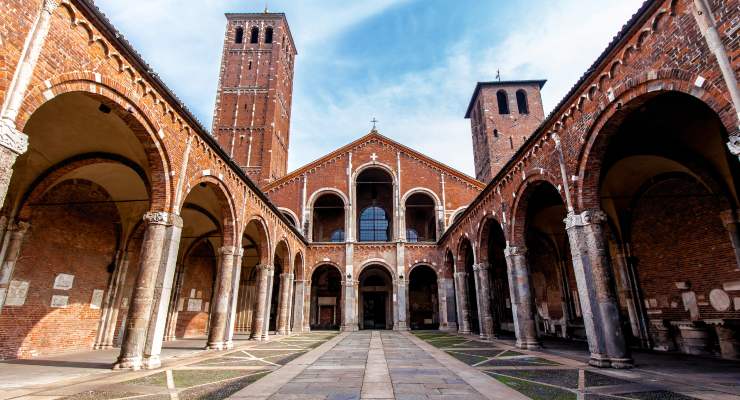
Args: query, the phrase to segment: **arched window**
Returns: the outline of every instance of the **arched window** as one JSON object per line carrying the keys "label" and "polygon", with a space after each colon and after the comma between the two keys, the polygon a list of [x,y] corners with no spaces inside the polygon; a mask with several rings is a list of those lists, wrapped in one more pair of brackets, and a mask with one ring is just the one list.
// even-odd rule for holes
{"label": "arched window", "polygon": [[497,101],[499,110],[499,114],[508,114],[511,112],[509,111],[508,98],[507,93],[503,90],[499,90],[497,93]]}
{"label": "arched window", "polygon": [[312,240],[316,242],[339,242],[344,241],[344,233],[345,219],[344,202],[341,197],[333,193],[325,193],[316,199],[313,206]]}
{"label": "arched window", "polygon": [[494,129],[493,133],[494,135],[494,137],[498,138],[499,134],[497,129]]}
{"label": "arched window", "polygon": [[242,27],[238,27],[236,28],[235,37],[235,42],[236,44],[240,44],[243,42],[244,30]]}
{"label": "arched window", "polygon": [[281,214],[294,226],[298,228],[298,226],[297,222],[293,216],[289,213],[284,211],[281,211]]}
{"label": "arched window", "polygon": [[391,217],[394,213],[393,198],[394,188],[392,176],[382,168],[368,168],[360,173],[356,179],[356,189],[355,194],[356,198],[357,238],[361,241],[387,241],[392,240],[392,222]]}
{"label": "arched window", "polygon": [[528,114],[529,112],[526,92],[521,89],[516,92],[516,97],[518,109],[519,114]]}
{"label": "arched window", "polygon": [[267,44],[271,44],[273,41],[273,28],[271,27],[267,27],[265,33],[265,43]]}
{"label": "arched window", "polygon": [[259,35],[259,30],[257,27],[253,27],[251,30],[250,37],[250,42],[251,44],[255,44],[258,43]]}
{"label": "arched window", "polygon": [[386,212],[381,208],[376,206],[372,206],[364,209],[361,214],[360,219],[360,241],[389,241],[390,225]]}
{"label": "arched window", "polygon": [[431,242],[436,241],[436,217],[435,202],[433,198],[427,194],[422,192],[417,192],[408,197],[404,204],[405,208],[405,219],[407,231],[406,239],[410,242]]}

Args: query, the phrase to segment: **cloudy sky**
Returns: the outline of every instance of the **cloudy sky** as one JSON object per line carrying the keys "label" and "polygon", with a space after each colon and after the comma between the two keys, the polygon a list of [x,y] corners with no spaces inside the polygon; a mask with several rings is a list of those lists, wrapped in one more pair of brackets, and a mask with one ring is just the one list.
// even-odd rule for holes
{"label": "cloudy sky", "polygon": [[[369,132],[372,118],[377,116],[380,133],[472,175],[473,167],[469,121],[464,119],[464,113],[476,82],[493,80],[500,69],[503,80],[548,78],[543,94],[546,114],[556,105],[640,5],[641,0],[454,0],[269,0],[269,10],[286,13],[299,51],[296,63],[289,169],[294,169]],[[210,129],[225,25],[224,12],[254,12],[264,10],[265,1],[209,0],[96,0],[97,4],[205,126]]]}

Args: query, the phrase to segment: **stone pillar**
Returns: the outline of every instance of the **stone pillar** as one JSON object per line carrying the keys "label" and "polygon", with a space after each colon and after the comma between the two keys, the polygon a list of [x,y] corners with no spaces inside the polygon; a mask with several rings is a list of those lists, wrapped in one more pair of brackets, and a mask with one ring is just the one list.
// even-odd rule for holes
{"label": "stone pillar", "polygon": [[[303,322],[303,332],[307,333],[311,331],[310,325],[310,321],[311,293],[311,280],[306,280],[304,286],[304,302],[303,315],[304,313]],[[342,316],[344,322],[344,312]]]}
{"label": "stone pillar", "polygon": [[397,319],[394,323],[394,330],[400,331],[404,331],[408,330],[407,315],[407,281],[404,275],[399,275],[396,284],[396,298],[394,302],[397,310]]}
{"label": "stone pillar", "polygon": [[614,282],[603,232],[602,225],[606,220],[606,214],[598,209],[576,214],[571,211],[564,221],[569,240],[583,318],[591,354],[589,364],[599,367],[630,368],[633,363],[622,332],[618,306],[614,290]]}
{"label": "stone pillar", "polygon": [[26,152],[28,145],[28,136],[16,129],[15,122],[33,75],[39,57],[48,35],[52,16],[59,4],[59,0],[43,0],[41,12],[31,27],[27,37],[14,74],[6,93],[4,102],[0,111],[0,207],[4,204],[5,199],[12,174],[12,169],[17,157]]}
{"label": "stone pillar", "polygon": [[179,313],[178,304],[181,297],[181,292],[185,274],[184,273],[184,265],[179,263],[176,267],[175,278],[175,284],[171,298],[169,314],[165,331],[164,341],[170,341],[176,339],[177,322],[179,317]]}
{"label": "stone pillar", "polygon": [[101,339],[100,343],[97,349],[109,349],[114,347],[114,341],[121,301],[124,295],[123,287],[125,283],[130,260],[130,251],[126,250],[122,254],[119,264],[118,271],[118,277],[112,292],[110,294],[110,310]]}
{"label": "stone pillar", "polygon": [[234,254],[233,265],[233,273],[231,287],[232,288],[231,292],[225,340],[225,349],[231,349],[234,347],[233,338],[235,332],[237,317],[236,317],[238,305],[239,293],[241,279],[242,261],[244,252],[243,248],[238,248]]}
{"label": "stone pillar", "polygon": [[177,215],[169,214],[168,224],[165,229],[164,242],[164,249],[161,257],[160,266],[156,277],[151,314],[143,355],[143,367],[147,369],[155,369],[161,366],[160,356],[168,314],[169,303],[171,298],[180,239],[183,223],[182,218]]}
{"label": "stone pillar", "polygon": [[165,212],[147,212],[143,218],[146,225],[139,261],[139,268],[126,322],[125,332],[120,354],[118,359],[114,366],[115,369],[132,369],[137,370],[142,367],[142,359],[147,337],[147,332],[152,314],[156,282],[162,259],[162,255],[165,247],[166,229],[170,219],[170,214]]}
{"label": "stone pillar", "polygon": [[2,310],[6,299],[8,287],[12,277],[16,263],[21,251],[23,240],[31,224],[21,221],[9,227],[6,235],[9,235],[8,245],[5,253],[5,257],[0,268],[0,289],[3,289],[2,296],[0,296],[0,313]]}
{"label": "stone pillar", "polygon": [[293,273],[283,273],[281,276],[281,286],[278,311],[277,316],[277,322],[276,326],[278,335],[287,335],[289,332],[289,314],[291,287],[293,279]]}
{"label": "stone pillar", "polygon": [[268,270],[268,281],[266,303],[263,328],[262,336],[262,340],[267,341],[269,338],[269,332],[270,318],[272,303],[272,299],[274,288],[274,266]]}
{"label": "stone pillar", "polygon": [[220,247],[220,265],[217,272],[216,289],[212,309],[211,322],[209,328],[209,335],[207,345],[207,349],[223,350],[225,348],[227,321],[230,313],[230,309],[232,289],[234,255],[235,251],[234,247],[228,246]]}
{"label": "stone pillar", "polygon": [[487,262],[483,262],[473,266],[475,273],[475,283],[477,291],[478,307],[480,326],[481,329],[480,334],[481,339],[487,340],[493,338],[494,334],[493,329],[493,320],[491,312],[491,304],[490,281],[489,274],[490,264]]}
{"label": "stone pillar", "polygon": [[306,280],[295,280],[294,296],[295,300],[293,306],[293,313],[292,317],[293,325],[293,332],[297,332],[300,333],[304,332],[304,319],[305,303],[304,305],[305,297],[305,292]]}
{"label": "stone pillar", "polygon": [[516,347],[524,349],[536,349],[540,347],[540,343],[537,337],[535,321],[535,309],[533,303],[534,298],[531,286],[530,279],[529,267],[526,255],[526,248],[518,246],[507,246],[504,252],[506,258],[509,284],[513,318],[516,337]]}
{"label": "stone pillar", "polygon": [[467,272],[455,272],[454,275],[456,289],[456,300],[458,311],[458,315],[459,333],[464,334],[470,334],[470,311],[468,303],[467,284]]}
{"label": "stone pillar", "polygon": [[257,270],[257,290],[256,309],[254,313],[254,319],[250,336],[250,339],[257,340],[262,340],[265,327],[265,310],[267,310],[268,294],[269,275],[273,268],[271,265],[258,265],[255,267]]}
{"label": "stone pillar", "polygon": [[114,313],[113,311],[116,307],[116,302],[117,294],[120,290],[120,286],[122,283],[121,275],[125,276],[125,272],[122,271],[127,254],[126,252],[119,250],[116,255],[114,263],[115,267],[108,284],[101,307],[101,313],[95,342],[93,346],[94,349],[101,349],[108,348],[105,343],[109,332],[111,330],[111,326],[115,324],[115,321],[111,321]]}
{"label": "stone pillar", "polygon": [[[444,306],[444,313],[446,325],[440,319],[440,330],[452,332],[457,332],[458,330],[457,314],[455,294],[454,280],[449,278],[442,278],[438,280],[439,284],[440,302],[440,316],[444,314],[442,309]],[[444,296],[444,302],[441,300]]]}
{"label": "stone pillar", "polygon": [[348,331],[350,332],[359,330],[358,321],[358,317],[357,310],[355,306],[356,302],[356,293],[358,282],[354,280],[350,276],[342,280],[343,304],[344,309],[342,315],[342,322],[341,331]]}
{"label": "stone pillar", "polygon": [[723,224],[728,234],[736,259],[736,270],[740,270],[740,230],[738,230],[738,225],[740,222],[740,210],[726,210],[720,214]]}

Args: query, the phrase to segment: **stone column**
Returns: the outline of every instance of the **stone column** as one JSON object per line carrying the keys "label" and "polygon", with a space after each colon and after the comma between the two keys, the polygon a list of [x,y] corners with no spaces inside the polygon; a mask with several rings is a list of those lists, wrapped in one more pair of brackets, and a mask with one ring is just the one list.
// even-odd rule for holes
{"label": "stone column", "polygon": [[508,276],[513,317],[516,337],[517,337],[516,346],[523,349],[536,349],[540,347],[535,324],[535,311],[533,303],[533,295],[531,286],[528,262],[526,256],[526,248],[517,246],[508,246],[504,251],[507,264]]}
{"label": "stone column", "polygon": [[[303,311],[304,315],[303,320],[303,332],[307,333],[311,331],[310,324],[310,317],[311,295],[311,280],[306,280],[304,284],[304,304]],[[344,312],[342,315],[344,321]]]}
{"label": "stone column", "polygon": [[304,291],[306,282],[305,280],[295,280],[294,295],[295,300],[293,306],[293,313],[292,317],[293,325],[293,332],[303,333],[304,325],[304,314],[305,304],[304,306],[305,295]]}
{"label": "stone column", "polygon": [[343,300],[344,309],[342,315],[342,322],[341,331],[355,331],[359,330],[357,309],[355,306],[357,301],[356,298],[358,281],[354,280],[350,276],[342,280]]}
{"label": "stone column", "polygon": [[621,328],[618,305],[614,291],[614,282],[603,232],[602,225],[606,220],[606,214],[598,209],[577,214],[571,211],[564,221],[569,240],[583,317],[591,355],[589,364],[599,367],[630,368],[632,363]]}
{"label": "stone column", "polygon": [[394,302],[397,309],[397,319],[394,323],[394,330],[400,331],[404,331],[408,330],[407,315],[407,281],[404,275],[399,275],[396,284],[396,301]]}
{"label": "stone column", "polygon": [[165,246],[166,229],[171,215],[165,212],[147,212],[144,216],[144,222],[146,226],[139,261],[139,268],[127,318],[124,337],[119,357],[114,366],[115,369],[132,369],[137,370],[142,367],[142,359],[147,336],[147,332],[152,314],[156,281],[160,267]]}
{"label": "stone column", "polygon": [[470,311],[468,303],[467,284],[467,272],[455,272],[454,275],[456,289],[456,295],[458,314],[459,333],[466,334],[470,334]]}
{"label": "stone column", "polygon": [[233,246],[220,247],[220,265],[217,274],[217,280],[216,291],[212,308],[211,323],[209,329],[209,335],[206,348],[210,349],[221,350],[225,349],[225,343],[227,323],[230,311],[232,288],[234,254],[235,250]]}
{"label": "stone column", "polygon": [[232,286],[229,308],[225,341],[225,349],[231,349],[234,347],[233,338],[235,331],[237,318],[236,315],[237,311],[241,279],[242,261],[244,252],[243,248],[238,248],[234,254],[233,265],[233,274],[231,288]]}
{"label": "stone column", "polygon": [[125,251],[117,250],[114,262],[115,267],[110,277],[103,299],[100,309],[101,311],[96,338],[93,347],[95,349],[100,349],[105,348],[104,344],[108,330],[110,329],[112,313],[115,306],[115,302],[116,294],[119,289],[121,271],[124,263],[125,255]]}
{"label": "stone column", "polygon": [[454,280],[449,278],[441,278],[438,280],[439,284],[440,310],[440,316],[444,315],[446,325],[440,319],[440,330],[452,332],[457,332],[458,328],[456,304],[455,293]]}
{"label": "stone column", "polygon": [[16,129],[15,122],[33,75],[39,57],[48,35],[52,16],[59,4],[59,0],[44,0],[41,11],[31,28],[27,37],[14,74],[6,93],[5,100],[0,111],[0,207],[4,204],[5,199],[12,174],[12,168],[18,156],[26,152],[28,145],[28,136]]}
{"label": "stone column", "polygon": [[16,263],[21,251],[23,240],[31,224],[21,221],[9,227],[6,235],[9,235],[8,245],[5,254],[5,259],[2,263],[2,267],[0,267],[0,289],[3,289],[2,296],[0,296],[0,313],[2,310],[6,299],[8,287],[12,277]]}
{"label": "stone column", "polygon": [[123,288],[129,265],[130,255],[130,251],[127,250],[122,252],[122,255],[119,260],[119,265],[117,269],[117,278],[112,290],[109,294],[110,303],[108,309],[110,310],[107,316],[99,344],[95,349],[109,349],[114,347],[114,339],[117,326],[118,316],[121,304],[121,300],[124,295]]}
{"label": "stone column", "polygon": [[164,248],[155,282],[155,288],[152,303],[152,309],[143,355],[143,367],[147,369],[155,369],[161,366],[160,355],[166,326],[169,304],[172,294],[177,257],[179,250],[179,243],[183,224],[182,217],[170,213],[164,236]]}
{"label": "stone column", "polygon": [[184,273],[184,265],[179,263],[176,267],[175,277],[174,281],[175,283],[171,298],[168,318],[163,341],[168,341],[175,340],[176,338],[177,323],[179,316],[178,304],[181,297],[181,290],[183,283],[185,274]]}
{"label": "stone column", "polygon": [[726,210],[720,214],[723,224],[728,234],[736,259],[736,270],[740,270],[740,230],[738,230],[738,225],[740,222],[740,210]]}
{"label": "stone column", "polygon": [[266,303],[264,319],[262,338],[265,341],[269,339],[269,333],[270,317],[272,304],[272,300],[274,288],[274,267],[268,270],[268,281]]}
{"label": "stone column", "polygon": [[481,327],[480,338],[486,340],[493,338],[493,320],[491,312],[491,304],[490,283],[489,274],[490,264],[487,262],[484,262],[474,265],[475,277],[477,292],[479,319]]}
{"label": "stone column", "polygon": [[293,280],[293,273],[283,273],[281,276],[281,286],[279,302],[279,307],[277,315],[277,322],[276,326],[278,335],[287,335],[289,332],[289,314],[291,285]]}
{"label": "stone column", "polygon": [[271,265],[257,265],[256,267],[258,276],[257,279],[257,290],[256,309],[254,313],[254,319],[250,336],[250,339],[257,340],[262,340],[265,327],[265,310],[267,309],[269,276],[273,268]]}

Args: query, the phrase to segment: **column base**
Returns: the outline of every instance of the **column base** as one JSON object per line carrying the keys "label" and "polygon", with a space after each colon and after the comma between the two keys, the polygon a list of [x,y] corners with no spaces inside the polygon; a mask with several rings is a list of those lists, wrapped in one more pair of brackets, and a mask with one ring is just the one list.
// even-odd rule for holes
{"label": "column base", "polygon": [[634,367],[634,361],[630,358],[615,358],[605,357],[601,355],[592,353],[588,363],[592,366],[599,368],[629,369]]}
{"label": "column base", "polygon": [[286,336],[290,334],[288,330],[286,329],[282,329],[276,332],[278,333],[275,334],[279,335]]}
{"label": "column base", "polygon": [[490,335],[481,333],[479,336],[480,339],[485,341],[489,341],[493,338]]}
{"label": "column base", "polygon": [[345,332],[354,332],[359,330],[359,329],[358,325],[354,324],[349,324],[351,325],[343,325],[341,326],[340,331]]}
{"label": "column base", "polygon": [[211,342],[207,344],[206,349],[209,350],[224,350],[225,348],[225,343],[221,341],[217,342]]}
{"label": "column base", "polygon": [[458,330],[458,333],[461,334],[466,335],[471,333],[470,330],[467,330],[462,329]]}
{"label": "column base", "polygon": [[140,370],[142,366],[142,362],[141,357],[137,356],[132,357],[120,357],[117,361],[113,366],[113,370],[119,370],[128,369],[136,371],[136,370]]}
{"label": "column base", "polygon": [[233,341],[231,339],[224,344],[224,348],[227,350],[230,350],[234,348],[235,346]]}
{"label": "column base", "polygon": [[145,357],[142,364],[143,368],[148,370],[160,368],[162,364],[159,355],[153,355],[151,356]]}
{"label": "column base", "polygon": [[516,344],[515,346],[520,349],[530,350],[534,350],[541,349],[542,347],[540,342],[536,339],[517,339]]}
{"label": "column base", "polygon": [[440,326],[439,330],[443,332],[454,332],[458,331],[458,328],[457,323],[453,323],[455,322],[451,323],[448,323],[447,326]]}

